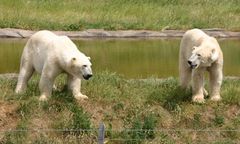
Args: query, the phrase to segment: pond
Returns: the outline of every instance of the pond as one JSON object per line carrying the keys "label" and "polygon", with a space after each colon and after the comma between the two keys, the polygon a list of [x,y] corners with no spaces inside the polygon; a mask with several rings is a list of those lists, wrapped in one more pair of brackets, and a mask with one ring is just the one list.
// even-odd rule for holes
{"label": "pond", "polygon": [[[164,78],[172,76],[177,78],[178,74],[178,52],[180,43],[180,39],[80,39],[74,41],[81,51],[90,56],[93,66],[93,71],[96,72],[106,71],[115,72],[122,75],[127,78],[144,78],[151,77]],[[18,73],[21,54],[24,46],[27,40],[25,39],[0,39],[0,73]],[[223,40],[218,40],[223,51],[224,55],[224,75],[229,76],[240,76],[240,39],[221,39]]]}

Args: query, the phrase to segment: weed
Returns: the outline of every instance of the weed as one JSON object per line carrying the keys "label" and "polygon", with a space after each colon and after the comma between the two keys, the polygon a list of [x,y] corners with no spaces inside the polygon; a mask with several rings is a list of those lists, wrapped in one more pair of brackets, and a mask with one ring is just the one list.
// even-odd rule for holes
{"label": "weed", "polygon": [[7,144],[16,144],[14,143],[24,144],[24,142],[27,136],[27,122],[25,121],[21,121],[16,127],[16,129],[8,132],[6,132],[4,137],[3,142]]}
{"label": "weed", "polygon": [[156,127],[157,119],[156,121],[156,116],[155,116],[151,114],[145,117],[143,121],[140,120],[142,119],[138,117],[133,121],[131,129],[126,133],[125,131],[125,135],[129,135],[129,136],[131,140],[126,142],[129,143],[141,143],[143,140],[148,139],[153,139],[155,138],[155,134],[154,130]]}
{"label": "weed", "polygon": [[152,114],[149,115],[144,118],[144,121],[142,129],[145,130],[145,138],[150,139],[156,138],[155,137],[154,128],[155,130],[156,126],[157,120],[155,116]]}
{"label": "weed", "polygon": [[17,109],[17,113],[21,115],[20,116],[23,118],[21,119],[28,119],[31,115],[33,112],[33,110],[37,108],[38,104],[38,100],[34,99],[32,99],[28,101],[24,101],[20,102],[19,108]]}
{"label": "weed", "polygon": [[144,131],[142,131],[142,123],[140,119],[138,117],[137,119],[133,121],[132,127],[128,133],[128,134],[130,137],[130,139],[134,139],[129,141],[131,143],[140,143],[144,138]]}
{"label": "weed", "polygon": [[118,103],[112,107],[115,112],[116,110],[116,112],[120,110],[123,110],[124,108],[124,104],[120,102]]}
{"label": "weed", "polygon": [[225,102],[229,104],[236,104],[240,105],[240,99],[239,95],[240,91],[240,82],[238,80],[228,81],[224,80],[223,82],[221,94]]}
{"label": "weed", "polygon": [[224,123],[224,117],[219,115],[216,115],[215,119],[214,117],[214,123],[218,126],[222,126]]}
{"label": "weed", "polygon": [[75,132],[73,133],[80,134],[83,132],[81,130],[86,130],[91,129],[91,124],[89,116],[84,112],[82,108],[79,107],[74,105],[70,105],[70,109],[73,114],[72,119],[72,120],[69,125],[68,128],[76,130],[80,130]]}
{"label": "weed", "polygon": [[193,125],[195,126],[192,126],[196,129],[199,129],[201,125],[201,114],[194,114],[194,118]]}

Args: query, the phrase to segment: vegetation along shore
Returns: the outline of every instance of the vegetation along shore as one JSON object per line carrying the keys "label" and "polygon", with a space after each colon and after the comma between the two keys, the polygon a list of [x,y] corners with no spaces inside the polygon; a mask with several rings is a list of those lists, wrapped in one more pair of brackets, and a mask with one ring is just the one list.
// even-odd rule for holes
{"label": "vegetation along shore", "polygon": [[121,30],[127,30],[131,29],[138,30],[155,30],[176,29],[180,29],[184,30],[194,28],[219,28],[234,31],[240,31],[240,19],[239,15],[240,11],[240,1],[238,0],[190,0],[93,0],[89,1],[81,0],[73,0],[69,1],[59,0],[48,0],[32,1],[20,0],[16,1],[10,0],[0,0],[0,28],[15,28],[33,30],[37,30],[44,29],[53,30],[76,31],[90,29]]}

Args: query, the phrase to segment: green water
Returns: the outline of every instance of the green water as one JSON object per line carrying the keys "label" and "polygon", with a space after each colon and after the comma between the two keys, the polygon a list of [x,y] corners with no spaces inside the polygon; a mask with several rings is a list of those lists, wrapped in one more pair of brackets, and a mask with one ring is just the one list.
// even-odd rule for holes
{"label": "green water", "polygon": [[[178,54],[180,39],[83,39],[79,40],[74,40],[74,41],[82,52],[91,57],[91,59],[93,66],[93,72],[98,72],[108,70],[106,71],[115,72],[122,75],[127,78],[140,78],[153,77],[163,78],[172,76],[177,77],[178,75]],[[0,73],[17,73],[19,70],[19,63],[22,51],[26,41],[25,39],[0,39]],[[226,39],[224,40],[219,40],[219,42],[224,54],[224,75],[229,76],[240,76],[240,39]]]}

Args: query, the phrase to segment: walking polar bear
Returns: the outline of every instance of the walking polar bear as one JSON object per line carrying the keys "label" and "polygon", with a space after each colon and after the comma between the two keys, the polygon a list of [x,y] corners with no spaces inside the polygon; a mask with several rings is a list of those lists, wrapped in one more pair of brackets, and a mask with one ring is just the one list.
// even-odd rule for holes
{"label": "walking polar bear", "polygon": [[90,58],[86,56],[78,50],[75,44],[66,36],[58,36],[53,33],[49,31],[44,30],[38,32],[31,36],[26,45],[23,51],[21,59],[20,71],[17,84],[15,91],[17,94],[25,90],[28,81],[32,75],[34,71],[41,74],[39,85],[40,92],[41,94],[39,100],[44,101],[48,99],[51,94],[55,78],[61,73],[65,72],[68,76],[68,87],[72,92],[76,99],[84,99],[89,98],[80,92],[81,80],[82,77],[87,80],[92,76],[92,72]]}
{"label": "walking polar bear", "polygon": [[210,75],[210,100],[217,101],[221,100],[220,92],[220,88],[222,83],[223,76],[222,72],[223,68],[223,55],[220,47],[216,39],[207,35],[202,31],[198,29],[193,29],[187,31],[183,36],[180,46],[179,59],[180,86],[183,88],[187,88],[192,78],[192,88],[193,94],[192,98],[193,102],[197,102],[202,103],[204,102],[204,95],[208,95],[206,90],[204,88],[204,71],[208,71]]}

